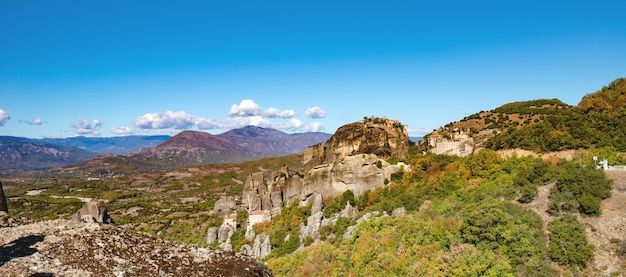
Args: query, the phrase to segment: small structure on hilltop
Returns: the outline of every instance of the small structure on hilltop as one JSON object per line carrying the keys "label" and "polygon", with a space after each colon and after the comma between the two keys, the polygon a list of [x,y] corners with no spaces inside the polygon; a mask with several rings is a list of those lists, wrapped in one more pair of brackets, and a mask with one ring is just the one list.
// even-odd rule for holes
{"label": "small structure on hilltop", "polygon": [[268,222],[272,220],[271,212],[268,210],[257,210],[249,213],[249,214],[246,227],[249,229],[250,228],[256,224],[266,222]]}
{"label": "small structure on hilltop", "polygon": [[433,133],[428,136],[428,144],[430,151],[436,154],[441,154],[463,156],[467,156],[473,153],[475,149],[475,144],[473,138],[463,132],[463,130],[455,129],[451,136],[445,136],[439,133]]}
{"label": "small structure on hilltop", "polygon": [[229,215],[225,215],[223,219],[223,225],[230,227],[237,230],[238,218],[237,214],[231,214]]}

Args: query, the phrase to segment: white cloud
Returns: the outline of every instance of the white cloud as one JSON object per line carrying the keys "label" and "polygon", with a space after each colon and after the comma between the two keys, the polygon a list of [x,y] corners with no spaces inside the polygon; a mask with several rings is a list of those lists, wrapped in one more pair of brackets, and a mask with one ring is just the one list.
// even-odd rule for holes
{"label": "white cloud", "polygon": [[322,123],[318,122],[312,122],[307,124],[306,128],[305,128],[307,132],[324,132],[325,130],[325,128]]}
{"label": "white cloud", "polygon": [[294,131],[299,129],[303,126],[303,122],[300,120],[294,118],[294,119],[289,120],[288,122],[278,123],[273,123],[272,122],[271,127],[276,129],[288,131]]}
{"label": "white cloud", "polygon": [[139,117],[135,120],[134,125],[139,128],[144,129],[166,129],[170,128],[177,129],[187,129],[191,128],[194,124],[196,122],[197,118],[182,111],[174,112],[170,111],[159,113],[149,113]]}
{"label": "white cloud", "polygon": [[320,107],[316,106],[313,106],[315,107],[308,108],[305,113],[306,116],[312,118],[322,118],[326,116],[326,111],[322,110]]}
{"label": "white cloud", "polygon": [[97,130],[101,127],[102,123],[98,120],[95,120],[91,123],[88,121],[84,119],[78,119],[75,123],[70,126],[73,128],[75,134],[80,135],[85,135],[89,134],[98,136],[101,133]]}
{"label": "white cloud", "polygon": [[249,116],[247,117],[238,117],[228,118],[226,123],[223,127],[226,129],[230,129],[239,128],[251,125],[259,127],[267,128],[271,127],[271,122],[267,119],[260,116]]}
{"label": "white cloud", "polygon": [[37,119],[29,120],[21,120],[18,122],[27,124],[32,125],[42,125],[43,123],[43,121],[39,118],[35,118]]}
{"label": "white cloud", "polygon": [[127,135],[132,134],[134,133],[131,128],[123,126],[119,126],[121,127],[115,127],[111,128],[111,132],[118,135]]}
{"label": "white cloud", "polygon": [[0,126],[3,126],[10,118],[9,114],[5,111],[1,109],[0,110]]}
{"label": "white cloud", "polygon": [[271,107],[264,112],[264,114],[265,116],[271,118],[292,118],[294,115],[295,117],[295,111],[290,109],[279,111],[278,109]]}
{"label": "white cloud", "polygon": [[[280,110],[272,107],[264,110],[252,100],[248,99],[244,99],[238,104],[232,104],[226,119],[212,119],[194,116],[182,111],[173,112],[169,111],[157,113],[150,113],[137,117],[134,123],[134,126],[144,131],[158,129],[171,129],[175,130],[196,128],[201,129],[232,129],[244,127],[250,125],[267,128],[274,128],[284,130],[292,130],[301,129],[304,124],[301,120],[293,118],[297,113],[291,109]],[[324,116],[325,112],[316,107],[311,111],[314,116]],[[289,121],[278,123],[269,120],[275,118],[290,119]],[[123,132],[127,130],[117,130]]]}
{"label": "white cloud", "polygon": [[198,117],[199,118],[195,118],[194,123],[195,126],[200,129],[220,129],[224,127],[224,123],[218,120],[214,119],[210,119]]}
{"label": "white cloud", "polygon": [[257,104],[252,100],[248,99],[245,99],[241,101],[239,105],[233,104],[230,109],[228,113],[229,118],[230,117],[246,117],[257,116],[261,115],[261,109],[259,105]]}
{"label": "white cloud", "polygon": [[138,128],[143,129],[176,129],[180,130],[189,129],[196,127],[199,129],[217,129],[226,128],[225,123],[219,120],[193,116],[183,111],[171,112],[173,111],[165,111],[167,112],[155,113],[149,113],[138,117],[133,124]]}

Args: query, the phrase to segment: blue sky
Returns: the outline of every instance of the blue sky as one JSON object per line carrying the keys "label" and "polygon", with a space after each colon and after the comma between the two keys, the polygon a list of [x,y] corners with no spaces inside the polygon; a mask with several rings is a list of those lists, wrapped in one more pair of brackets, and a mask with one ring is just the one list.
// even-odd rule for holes
{"label": "blue sky", "polygon": [[410,136],[419,136],[478,111],[489,110],[510,102],[546,98],[556,98],[575,106],[585,94],[594,92],[617,78],[626,77],[626,1],[162,1],[0,1],[0,134],[35,138],[50,137],[173,134],[189,129],[217,133],[251,124],[279,129],[289,133],[311,131],[333,132],[339,127],[367,116],[384,116],[408,124]]}

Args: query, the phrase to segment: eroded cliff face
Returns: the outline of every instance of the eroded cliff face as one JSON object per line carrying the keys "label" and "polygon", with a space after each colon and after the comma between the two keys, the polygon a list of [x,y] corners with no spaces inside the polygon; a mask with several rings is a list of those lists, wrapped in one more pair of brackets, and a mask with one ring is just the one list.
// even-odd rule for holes
{"label": "eroded cliff face", "polygon": [[332,137],[324,144],[320,144],[310,147],[305,151],[302,170],[305,172],[319,165],[332,163],[348,156],[352,156],[360,154],[373,154],[382,159],[386,159],[392,157],[406,158],[408,155],[408,149],[409,139],[407,127],[396,120],[391,120],[384,118],[366,118],[366,119],[340,127]]}
{"label": "eroded cliff face", "polygon": [[304,187],[303,179],[298,173],[290,174],[288,167],[283,167],[279,172],[272,171],[252,173],[245,181],[242,198],[242,204],[247,207],[249,212],[260,210],[268,210],[281,209],[284,203],[288,203],[300,199],[300,195]]}
{"label": "eroded cliff face", "polygon": [[303,201],[316,192],[323,197],[333,197],[347,190],[351,190],[357,196],[368,190],[385,184],[385,179],[390,179],[390,175],[400,170],[401,166],[388,164],[385,159],[392,157],[406,158],[408,154],[408,145],[409,141],[407,128],[397,121],[384,118],[369,118],[361,121],[342,126],[337,131],[324,145],[320,144],[310,147],[305,151],[302,168],[297,172],[290,173],[288,168],[284,167],[278,172],[258,172],[250,175],[244,185],[242,203],[247,207],[249,212],[260,210],[278,210],[286,203],[297,201]]}
{"label": "eroded cliff face", "polygon": [[[397,121],[384,118],[367,118],[361,121],[342,126],[325,144],[319,144],[308,148],[304,153],[302,166],[298,171],[284,167],[277,171],[262,171],[250,174],[244,184],[241,207],[249,211],[248,223],[246,227],[246,239],[255,243],[251,245],[246,245],[241,248],[241,253],[258,257],[265,257],[272,251],[267,234],[255,234],[251,227],[256,223],[270,220],[280,213],[283,206],[298,201],[300,208],[311,205],[312,213],[307,226],[302,226],[300,238],[310,236],[316,239],[319,237],[319,227],[335,223],[339,217],[353,218],[357,211],[349,203],[341,213],[330,218],[324,218],[322,211],[323,207],[323,199],[336,196],[348,190],[352,191],[356,197],[368,190],[385,185],[386,180],[390,180],[393,173],[403,169],[404,165],[391,165],[385,160],[391,157],[406,158],[408,154],[409,141],[407,128]],[[210,243],[216,240],[227,242],[231,236],[226,234],[222,236],[217,228],[211,228],[206,236]],[[223,249],[231,249],[226,246],[219,245]],[[410,167],[403,170],[409,171]]]}
{"label": "eroded cliff face", "polygon": [[325,198],[338,195],[349,189],[357,196],[368,190],[385,184],[385,179],[390,179],[391,175],[401,169],[402,165],[392,165],[373,154],[359,154],[357,155],[344,157],[332,163],[319,165],[310,170],[302,177],[299,173],[289,174],[286,170],[279,172],[259,172],[251,174],[244,184],[242,202],[249,212],[260,210],[270,210],[273,214],[278,213],[285,203],[290,203],[294,201],[304,201],[315,192]]}

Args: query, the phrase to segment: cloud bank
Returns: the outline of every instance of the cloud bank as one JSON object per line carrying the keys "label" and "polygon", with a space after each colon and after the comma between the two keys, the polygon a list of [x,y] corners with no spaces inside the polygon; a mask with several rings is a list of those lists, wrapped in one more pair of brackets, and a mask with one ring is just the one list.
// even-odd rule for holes
{"label": "cloud bank", "polygon": [[78,119],[75,123],[71,125],[72,128],[75,134],[80,135],[92,135],[99,136],[100,134],[99,129],[103,123],[98,120],[94,120],[90,123],[88,120],[82,119]]}
{"label": "cloud bank", "polygon": [[31,125],[42,125],[43,123],[43,121],[39,118],[35,118],[37,119],[29,120],[20,120],[20,123],[23,123]]}
{"label": "cloud bank", "polygon": [[[202,130],[213,129],[232,129],[244,127],[250,125],[267,128],[273,128],[286,131],[297,131],[302,129],[319,131],[324,129],[323,125],[317,122],[306,125],[301,120],[294,118],[296,114],[295,110],[289,109],[282,110],[272,107],[264,110],[256,103],[250,99],[244,99],[238,104],[231,105],[226,118],[222,120],[218,119],[213,119],[195,116],[182,111],[169,111],[157,113],[150,113],[137,117],[134,122],[134,126],[139,129],[146,130],[160,129],[183,130],[195,128]],[[305,114],[309,117],[314,118],[324,117],[327,113],[318,107],[308,108]],[[283,119],[288,121],[271,122],[271,119]],[[130,130],[120,129],[115,130],[120,133]]]}
{"label": "cloud bank", "polygon": [[305,116],[312,118],[322,118],[326,116],[326,112],[319,107],[317,106],[313,106],[315,107],[308,108],[305,113]]}
{"label": "cloud bank", "polygon": [[9,114],[5,111],[1,109],[0,110],[0,126],[3,126],[10,118]]}
{"label": "cloud bank", "polygon": [[132,129],[128,127],[122,126],[118,127],[115,127],[111,128],[111,132],[114,134],[119,135],[129,135],[134,133]]}
{"label": "cloud bank", "polygon": [[312,122],[307,124],[306,129],[305,127],[306,132],[323,132],[325,131],[325,127],[321,123],[317,122]]}
{"label": "cloud bank", "polygon": [[173,111],[168,111],[160,113],[149,113],[144,115],[137,118],[134,123],[136,127],[143,129],[165,129],[169,128],[178,129],[188,129],[194,126],[195,118],[194,116],[188,114],[183,111],[171,112]]}

